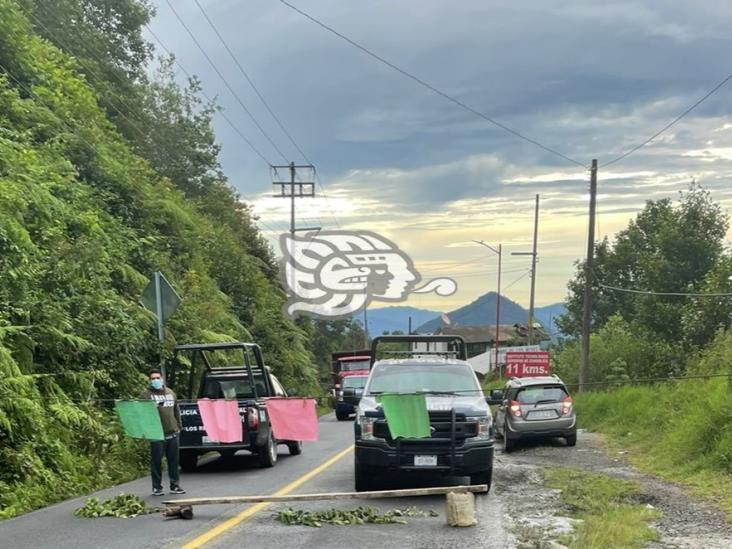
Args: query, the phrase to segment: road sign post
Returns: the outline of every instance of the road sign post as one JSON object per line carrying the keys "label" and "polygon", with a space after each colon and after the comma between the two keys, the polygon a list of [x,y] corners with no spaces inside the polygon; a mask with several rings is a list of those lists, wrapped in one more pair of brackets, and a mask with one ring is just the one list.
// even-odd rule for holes
{"label": "road sign post", "polygon": [[141,300],[142,305],[156,315],[160,365],[162,377],[166,379],[166,371],[163,355],[164,333],[164,325],[181,303],[181,299],[161,272],[157,271],[144,290]]}

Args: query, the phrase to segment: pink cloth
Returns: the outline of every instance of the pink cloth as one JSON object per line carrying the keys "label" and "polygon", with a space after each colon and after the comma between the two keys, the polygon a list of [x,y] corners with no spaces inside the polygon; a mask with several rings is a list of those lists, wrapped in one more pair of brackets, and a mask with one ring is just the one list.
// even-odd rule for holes
{"label": "pink cloth", "polygon": [[275,438],[279,440],[306,441],[313,441],[318,440],[318,424],[315,401],[314,399],[294,398],[272,398],[267,400],[267,410]]}
{"label": "pink cloth", "polygon": [[207,436],[210,441],[226,443],[239,442],[243,441],[243,432],[242,421],[239,412],[239,406],[237,400],[221,400],[199,399],[197,403],[202,422]]}

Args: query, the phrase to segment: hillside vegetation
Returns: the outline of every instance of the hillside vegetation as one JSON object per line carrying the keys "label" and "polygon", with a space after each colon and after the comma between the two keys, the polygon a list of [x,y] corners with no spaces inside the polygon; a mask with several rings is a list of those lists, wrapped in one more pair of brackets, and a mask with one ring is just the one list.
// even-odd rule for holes
{"label": "hillside vegetation", "polygon": [[692,486],[697,494],[722,506],[732,521],[732,424],[729,419],[732,415],[732,391],[726,379],[689,380],[650,386],[630,386],[608,391],[575,394],[575,403],[580,427],[598,431],[607,435],[613,448],[628,450],[631,461],[642,469],[667,479]]}
{"label": "hillside vegetation", "polygon": [[[177,87],[165,62],[156,80],[145,77],[150,54],[139,31],[152,13],[145,2],[125,0],[89,10],[86,1],[43,2],[0,0],[0,519],[137,475],[145,466],[145,447],[121,437],[106,400],[140,394],[147,370],[158,361],[153,317],[137,303],[151,273],[160,269],[183,297],[183,303],[166,328],[166,353],[178,342],[242,339],[259,341],[269,364],[286,385],[308,394],[317,394],[317,376],[307,344],[309,324],[300,329],[280,313],[283,297],[271,253],[257,231],[247,207],[241,204],[219,168],[210,120],[215,106],[200,104],[195,80],[185,90]],[[77,47],[99,46],[94,68],[87,65],[93,53],[75,52],[75,59],[59,48],[71,39]],[[54,20],[61,35],[38,36],[44,21]],[[120,112],[127,107],[140,108],[139,116],[107,116],[114,106]],[[136,101],[123,103],[124,93]]]}

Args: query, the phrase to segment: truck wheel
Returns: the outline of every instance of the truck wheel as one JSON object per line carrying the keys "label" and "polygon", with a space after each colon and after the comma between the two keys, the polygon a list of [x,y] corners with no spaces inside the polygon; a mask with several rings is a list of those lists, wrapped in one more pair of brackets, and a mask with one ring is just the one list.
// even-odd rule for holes
{"label": "truck wheel", "polygon": [[577,441],[577,437],[576,432],[575,434],[568,436],[564,437],[566,441],[566,445],[569,447],[573,447],[575,446]]}
{"label": "truck wheel", "polygon": [[300,441],[294,441],[296,442],[291,442],[287,443],[287,445],[290,455],[298,455],[302,454],[302,442]]}
{"label": "truck wheel", "polygon": [[336,411],[336,417],[338,421],[344,421],[349,419],[349,414],[347,413]]}
{"label": "truck wheel", "polygon": [[488,490],[485,492],[487,494],[490,490],[492,479],[492,467],[491,469],[470,475],[470,484],[474,486],[484,484],[488,486]]}
{"label": "truck wheel", "polygon": [[195,451],[185,450],[180,452],[179,459],[180,465],[183,471],[187,472],[191,472],[195,471],[197,467],[198,455]]}
{"label": "truck wheel", "polygon": [[258,454],[260,466],[267,468],[272,467],[277,463],[277,446],[271,431],[270,431],[267,438],[266,444],[258,448]]}
{"label": "truck wheel", "polygon": [[374,490],[373,474],[372,470],[364,466],[356,465],[354,469],[355,491],[360,492]]}

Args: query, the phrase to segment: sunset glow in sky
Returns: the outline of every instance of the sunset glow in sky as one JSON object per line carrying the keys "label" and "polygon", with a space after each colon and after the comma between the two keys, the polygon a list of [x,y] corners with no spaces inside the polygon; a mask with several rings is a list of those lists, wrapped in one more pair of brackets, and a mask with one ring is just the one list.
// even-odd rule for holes
{"label": "sunset glow in sky", "polygon": [[[495,288],[496,255],[470,241],[482,240],[505,248],[503,285],[509,298],[528,305],[530,257],[510,257],[510,252],[531,250],[534,196],[540,194],[539,259],[537,270],[537,306],[562,301],[576,261],[585,257],[589,172],[511,135],[438,96],[378,62],[274,0],[199,0],[273,110],[316,166],[327,195],[298,201],[297,215],[301,225],[373,230],[393,240],[412,257],[424,279],[448,276],[458,281],[458,292],[451,297],[413,296],[409,305],[450,311]],[[674,197],[696,178],[726,207],[732,206],[732,120],[729,115],[732,83],[648,146],[610,167],[601,166],[655,133],[712,88],[729,72],[728,55],[732,41],[727,23],[732,19],[732,3],[715,1],[549,2],[412,0],[359,2],[292,0],[294,4],[373,51],[496,120],[583,163],[599,158],[597,237],[614,234],[651,199]],[[174,6],[245,104],[284,153],[283,159],[254,125],[177,20],[165,0],[155,0],[158,13],[151,26],[187,70],[200,76],[205,92],[216,97],[229,118],[273,164],[305,161],[273,121],[192,0],[176,0]],[[222,163],[231,183],[253,204],[265,235],[276,245],[276,236],[289,227],[289,201],[271,197],[270,169],[219,116],[215,127],[223,148]]]}

